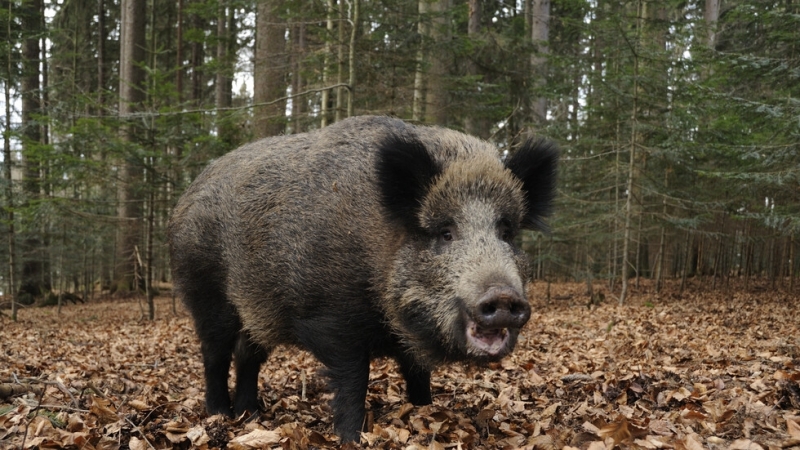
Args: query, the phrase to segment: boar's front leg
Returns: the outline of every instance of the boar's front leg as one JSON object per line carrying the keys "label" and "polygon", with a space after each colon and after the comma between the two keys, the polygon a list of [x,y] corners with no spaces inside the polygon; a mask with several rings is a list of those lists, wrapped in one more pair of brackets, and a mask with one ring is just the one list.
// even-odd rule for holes
{"label": "boar's front leg", "polygon": [[403,356],[396,358],[400,366],[400,369],[406,383],[407,394],[410,402],[416,406],[427,405],[432,403],[432,398],[430,384],[431,372],[419,365],[414,363],[408,356]]}
{"label": "boar's front leg", "polygon": [[329,364],[326,373],[330,380],[330,385],[335,394],[332,403],[334,419],[334,430],[340,436],[342,443],[352,441],[359,442],[365,415],[365,403],[368,385],[369,373],[369,358],[366,354],[360,357],[337,361],[334,365]]}

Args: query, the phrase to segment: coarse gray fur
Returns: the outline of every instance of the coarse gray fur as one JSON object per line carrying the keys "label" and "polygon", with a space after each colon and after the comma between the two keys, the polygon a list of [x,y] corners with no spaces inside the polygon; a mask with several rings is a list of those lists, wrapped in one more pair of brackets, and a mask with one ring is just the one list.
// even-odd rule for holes
{"label": "coarse gray fur", "polygon": [[[409,396],[415,404],[430,403],[429,370],[447,361],[495,361],[513,349],[519,330],[531,314],[524,293],[528,275],[525,257],[512,241],[519,229],[537,227],[548,210],[552,197],[557,154],[553,146],[539,141],[527,142],[523,156],[504,164],[494,145],[451,130],[415,126],[387,117],[356,117],[310,133],[264,139],[239,148],[211,163],[180,198],[169,224],[169,237],[175,285],[194,317],[203,352],[209,413],[254,412],[257,407],[255,382],[260,365],[276,345],[295,345],[310,350],[327,368],[334,392],[334,425],[343,440],[359,440],[370,357],[389,356],[397,359],[408,385]],[[237,385],[232,408],[227,390],[227,371],[233,353],[237,371]]]}

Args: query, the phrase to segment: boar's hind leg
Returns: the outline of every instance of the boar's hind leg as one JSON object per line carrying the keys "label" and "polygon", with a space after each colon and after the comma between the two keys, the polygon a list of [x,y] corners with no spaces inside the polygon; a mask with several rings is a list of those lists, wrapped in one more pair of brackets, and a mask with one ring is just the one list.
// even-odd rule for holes
{"label": "boar's hind leg", "polygon": [[206,397],[206,410],[209,415],[220,414],[232,416],[231,402],[228,387],[228,379],[232,356],[238,333],[241,325],[233,305],[227,302],[222,294],[215,293],[213,289],[209,289],[203,292],[199,288],[185,293],[185,299],[195,319],[195,326],[200,341],[205,375]]}
{"label": "boar's hind leg", "polygon": [[343,443],[351,441],[359,442],[366,411],[365,406],[369,375],[369,358],[365,354],[364,357],[353,360],[340,360],[334,365],[329,365],[326,374],[330,379],[330,385],[335,394],[332,402],[334,419],[334,428]]}
{"label": "boar's hind leg", "polygon": [[416,364],[407,357],[401,357],[397,359],[400,366],[400,369],[406,383],[407,394],[410,402],[416,406],[427,405],[432,403],[430,384],[431,371]]}
{"label": "boar's hind leg", "polygon": [[245,333],[240,333],[238,339],[234,355],[234,361],[236,372],[236,386],[233,409],[235,414],[238,416],[245,412],[256,413],[259,411],[258,395],[258,376],[261,364],[265,362],[271,349],[266,349],[252,342]]}

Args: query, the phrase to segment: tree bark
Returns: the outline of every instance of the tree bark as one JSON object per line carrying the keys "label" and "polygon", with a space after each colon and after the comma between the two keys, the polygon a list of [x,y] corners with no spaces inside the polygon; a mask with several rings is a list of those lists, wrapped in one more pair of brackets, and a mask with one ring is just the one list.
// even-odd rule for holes
{"label": "tree bark", "polygon": [[286,84],[286,49],[285,34],[286,26],[279,13],[283,3],[278,0],[270,0],[259,3],[257,9],[255,66],[254,81],[254,102],[257,106],[255,110],[255,123],[254,130],[257,138],[280,135],[284,132],[285,101],[275,101],[285,96]]}
{"label": "tree bark", "polygon": [[[345,29],[344,25],[347,18],[345,11],[345,1],[340,1],[337,9],[339,17],[338,25],[337,54],[336,67],[337,65],[337,82],[340,86],[336,87],[335,111],[334,118],[335,121],[341,121],[345,106],[344,99],[344,87],[340,85],[344,82],[344,55]],[[352,60],[352,55],[350,55],[349,60]]]}
{"label": "tree bark", "polygon": [[[22,185],[27,201],[34,201],[40,197],[40,158],[38,154],[41,143],[40,114],[41,114],[40,59],[40,36],[43,11],[39,0],[23,2],[20,13],[22,20],[22,28],[27,35],[22,44],[22,75],[20,88],[21,92],[21,118],[23,181]],[[41,236],[35,231],[37,227],[31,227],[24,241],[21,276],[18,299],[27,298],[31,300],[41,297],[50,287],[45,281],[45,248],[43,248]]]}
{"label": "tree bark", "polygon": [[[199,106],[203,100],[203,89],[205,82],[203,75],[203,66],[205,54],[203,42],[198,42],[196,38],[190,43],[191,55],[191,101],[194,106]],[[200,14],[195,13],[191,15],[192,27],[196,30],[205,30],[205,21]]]}
{"label": "tree bark", "polygon": [[[638,138],[638,94],[639,86],[638,82],[639,70],[639,59],[637,54],[633,54],[633,88],[631,118],[631,138],[630,145],[628,174],[626,186],[627,193],[625,207],[625,221],[622,254],[622,266],[620,275],[622,285],[619,300],[620,305],[624,304],[627,295],[628,287],[628,268],[631,267],[630,256],[630,244],[632,232],[632,221],[634,213],[633,196],[636,174],[636,154]],[[637,32],[636,45],[638,45],[641,31],[641,0],[637,4]]]}
{"label": "tree bark", "polygon": [[[4,82],[5,119],[3,137],[3,163],[5,187],[4,191],[5,203],[8,224],[7,229],[8,267],[6,292],[11,302],[11,310],[12,320],[16,322],[18,307],[16,294],[16,250],[15,245],[16,239],[14,217],[14,203],[12,169],[13,163],[10,140],[11,136],[11,84],[13,69],[12,45],[8,45],[6,75]],[[7,41],[11,43],[11,20],[7,20]],[[8,14],[11,18],[11,3],[8,2]]]}
{"label": "tree bark", "polygon": [[[549,43],[550,0],[533,0],[532,5],[531,39],[534,46],[535,50],[531,57],[531,63],[532,73],[534,80],[533,85],[535,90],[541,90],[544,86],[546,82],[547,70],[547,58],[550,52]],[[540,127],[547,121],[547,104],[546,99],[540,92],[536,92],[533,97],[531,108],[533,122]]]}
{"label": "tree bark", "polygon": [[796,270],[795,261],[796,256],[794,248],[795,248],[795,234],[796,233],[792,232],[789,239],[789,247],[788,251],[789,255],[789,291],[792,292],[794,291],[795,283],[795,274]]}
{"label": "tree bark", "polygon": [[707,30],[706,41],[706,45],[711,48],[714,48],[716,44],[716,30],[719,17],[720,7],[720,0],[705,0],[704,18]]}
{"label": "tree bark", "polygon": [[[474,44],[480,39],[481,33],[481,24],[482,2],[479,0],[469,0],[469,12],[467,33],[469,38]],[[489,137],[490,131],[489,121],[482,117],[477,117],[468,114],[464,121],[464,128],[466,133],[480,137],[485,139]],[[474,51],[472,57],[467,61],[466,68],[467,75],[475,78],[476,80],[484,75],[476,61],[477,56]]]}
{"label": "tree bark", "polygon": [[107,38],[106,21],[106,15],[105,0],[98,0],[98,6],[97,13],[98,17],[97,68],[97,91],[98,113],[102,115],[105,109],[106,71],[106,42]]}
{"label": "tree bark", "polygon": [[176,26],[176,62],[175,66],[176,70],[176,91],[178,104],[183,103],[183,68],[184,64],[183,47],[183,0],[178,0]]}
{"label": "tree bark", "polygon": [[417,53],[413,95],[412,114],[412,120],[417,122],[422,121],[425,113],[425,95],[427,63],[426,53],[428,45],[427,40],[430,33],[430,25],[428,21],[428,2],[425,0],[418,0],[418,23],[419,47]]}
{"label": "tree bark", "polygon": [[432,24],[429,29],[432,45],[428,50],[430,71],[427,82],[425,114],[425,119],[427,123],[445,126],[449,117],[448,104],[448,92],[446,78],[450,69],[445,45],[449,40],[451,32],[448,17],[451,6],[451,0],[437,0],[431,4]]}
{"label": "tree bark", "polygon": [[356,81],[355,76],[355,46],[358,30],[359,18],[360,0],[352,0],[352,25],[349,49],[349,82],[347,110],[347,117],[352,117],[354,114],[354,97]]}
{"label": "tree bark", "polygon": [[[145,73],[141,66],[146,60],[145,44],[146,6],[145,0],[122,0],[121,6],[119,112],[123,125],[121,129],[121,137],[133,146],[137,139],[136,121],[129,116],[140,109],[145,97],[144,85]],[[137,189],[142,173],[141,163],[126,155],[120,163],[118,174],[118,213],[119,223],[116,256],[115,278],[118,289],[133,288],[134,263],[133,259],[134,249],[139,243],[141,228],[141,196]]]}
{"label": "tree bark", "polygon": [[231,106],[232,70],[231,65],[231,61],[228,55],[229,40],[232,38],[227,27],[228,23],[228,13],[227,2],[223,0],[219,2],[217,21],[217,47],[216,51],[217,65],[217,71],[215,79],[215,103],[217,108],[226,108]]}
{"label": "tree bark", "polygon": [[217,46],[216,50],[217,68],[215,79],[215,90],[216,124],[218,137],[231,149],[235,144],[235,130],[227,119],[224,110],[232,106],[232,77],[234,69],[233,55],[229,52],[231,48],[230,41],[234,39],[233,31],[229,26],[228,16],[234,14],[233,9],[228,7],[228,1],[221,0],[218,7],[217,22]]}
{"label": "tree bark", "polygon": [[[305,81],[302,74],[303,66],[302,62],[306,51],[306,28],[305,23],[301,22],[293,25],[291,34],[292,38],[291,66],[292,68],[292,94],[295,95],[303,91],[305,87]],[[295,134],[304,132],[303,119],[306,113],[307,98],[302,97],[294,97],[292,101],[292,128],[291,132]]]}
{"label": "tree bark", "polygon": [[[333,38],[334,22],[333,16],[335,7],[335,0],[327,0],[327,12],[325,44],[323,62],[322,81],[324,89],[321,96],[321,103],[320,107],[321,113],[321,128],[327,126],[329,122],[329,108],[331,101],[330,99],[331,89],[327,88],[330,83],[330,71],[332,48],[331,39]],[[342,26],[340,21],[339,28]]]}

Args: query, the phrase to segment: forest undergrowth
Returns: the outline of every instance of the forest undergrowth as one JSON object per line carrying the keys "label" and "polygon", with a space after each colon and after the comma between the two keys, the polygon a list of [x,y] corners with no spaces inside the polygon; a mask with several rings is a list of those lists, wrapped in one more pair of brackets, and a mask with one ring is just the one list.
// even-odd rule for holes
{"label": "forest undergrowth", "polygon": [[[406,403],[404,385],[394,362],[381,359],[373,361],[369,385],[367,422],[361,448],[516,448],[771,449],[800,447],[800,338],[797,308],[800,295],[748,286],[729,286],[728,290],[702,291],[704,284],[698,281],[680,293],[675,283],[656,295],[646,286],[634,291],[627,306],[619,306],[611,299],[589,309],[584,284],[552,284],[550,302],[545,301],[546,284],[539,282],[531,287],[532,316],[513,355],[489,367],[445,366],[432,374],[434,405],[416,408]],[[261,371],[259,385],[263,412],[255,421],[204,415],[202,364],[191,321],[180,305],[173,315],[169,297],[157,298],[157,321],[144,320],[136,299],[64,306],[59,315],[55,307],[24,309],[18,323],[0,316],[0,448],[160,449],[167,448],[328,448],[338,445],[331,425],[330,394],[314,357],[290,347],[276,350]]]}

